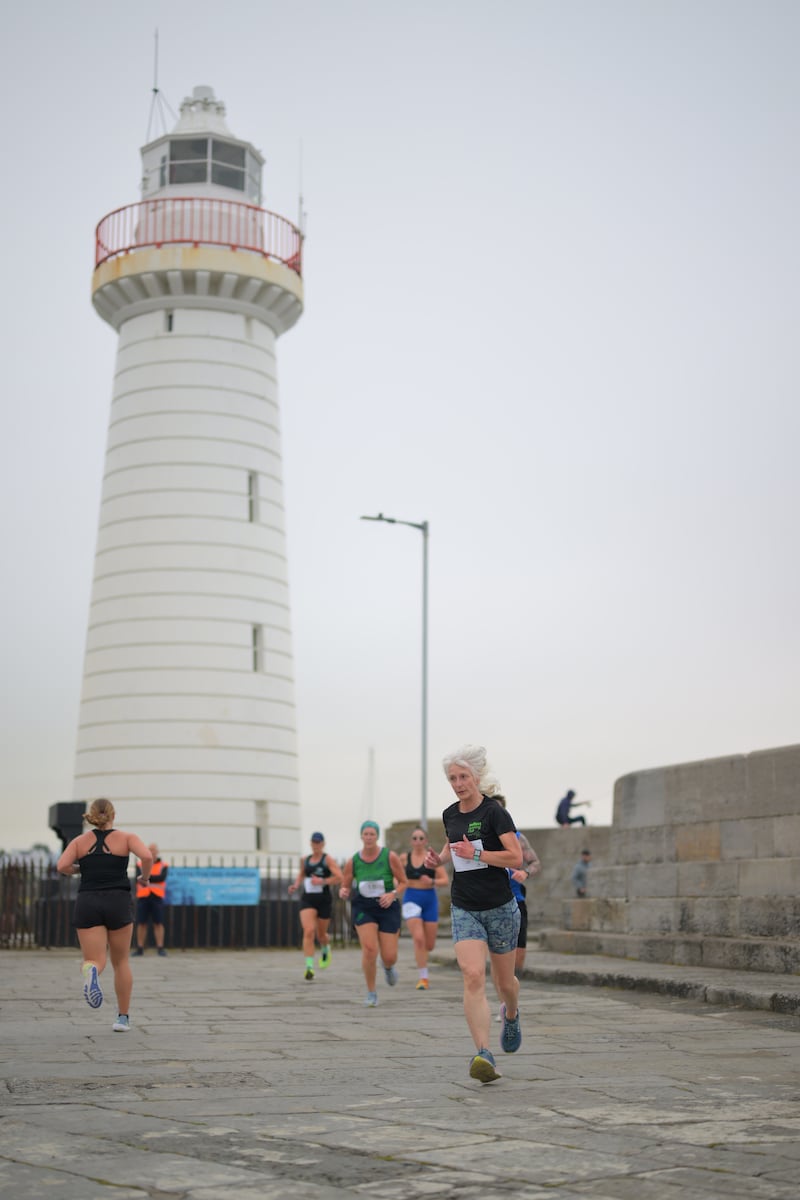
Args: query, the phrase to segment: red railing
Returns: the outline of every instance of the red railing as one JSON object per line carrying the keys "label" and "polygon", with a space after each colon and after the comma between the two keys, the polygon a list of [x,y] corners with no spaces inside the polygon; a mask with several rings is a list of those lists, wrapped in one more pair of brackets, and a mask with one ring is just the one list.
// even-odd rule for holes
{"label": "red railing", "polygon": [[229,249],[258,255],[281,262],[301,276],[302,236],[299,230],[286,219],[274,213],[245,203],[209,197],[169,197],[140,202],[120,208],[102,218],[96,229],[96,266],[115,257],[145,248],[176,244],[189,244],[195,246],[223,246]]}

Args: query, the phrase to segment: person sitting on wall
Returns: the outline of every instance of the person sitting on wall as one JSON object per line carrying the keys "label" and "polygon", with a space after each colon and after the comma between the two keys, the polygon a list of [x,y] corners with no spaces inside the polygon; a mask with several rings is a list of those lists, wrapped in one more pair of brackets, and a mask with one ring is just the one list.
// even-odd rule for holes
{"label": "person sitting on wall", "polygon": [[569,789],[558,805],[555,818],[558,825],[564,827],[574,824],[586,825],[585,817],[581,814],[574,817],[570,815],[570,809],[583,806],[589,807],[591,803],[590,801],[578,802],[574,801],[575,791]]}

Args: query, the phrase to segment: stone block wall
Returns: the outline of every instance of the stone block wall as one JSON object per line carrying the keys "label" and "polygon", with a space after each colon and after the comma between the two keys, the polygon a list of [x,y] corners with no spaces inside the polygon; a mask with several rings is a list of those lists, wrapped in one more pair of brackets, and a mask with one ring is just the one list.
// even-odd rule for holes
{"label": "stone block wall", "polygon": [[[633,773],[616,781],[613,816],[604,857],[593,850],[590,898],[566,900],[551,927],[552,907],[543,906],[538,918],[548,927],[542,943],[553,949],[618,955],[653,961],[800,973],[800,745]],[[541,834],[534,830],[530,837],[534,845]],[[557,830],[555,836],[575,832]]]}
{"label": "stone block wall", "polygon": [[614,870],[608,866],[610,853],[610,826],[574,826],[561,828],[554,824],[550,829],[522,829],[542,863],[541,872],[530,880],[526,888],[526,898],[530,929],[560,925],[564,904],[570,902],[575,895],[571,881],[572,871],[584,848],[591,850],[593,864],[600,864],[602,870]]}
{"label": "stone block wall", "polygon": [[[523,829],[542,864],[542,870],[527,885],[527,903],[531,930],[557,926],[561,923],[563,905],[575,895],[571,880],[571,874],[583,848],[589,848],[596,862],[607,865],[609,858],[610,826],[596,826],[560,828],[554,825],[551,829]],[[398,853],[408,850],[414,821],[398,821],[385,830],[386,844]],[[438,850],[444,842],[444,828],[438,817],[429,821],[429,836],[432,845]],[[449,896],[443,890],[440,894],[440,907],[444,917],[449,913]]]}

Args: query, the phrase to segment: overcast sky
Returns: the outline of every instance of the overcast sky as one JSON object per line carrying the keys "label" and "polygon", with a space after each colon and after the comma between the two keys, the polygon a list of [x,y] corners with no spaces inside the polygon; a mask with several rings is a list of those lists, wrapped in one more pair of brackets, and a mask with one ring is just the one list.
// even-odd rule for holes
{"label": "overcast sky", "polygon": [[264,206],[296,219],[301,157],[307,223],[305,316],[278,344],[304,833],[321,827],[335,852],[351,852],[369,803],[381,823],[419,814],[422,536],[415,530],[358,521],[366,513],[430,522],[429,810],[437,814],[450,800],[439,760],[465,740],[484,743],[519,825],[548,826],[567,786],[592,803],[591,821],[609,823],[614,780],[631,770],[794,743],[799,733],[798,369],[800,6],[792,0],[350,0],[100,3],[29,0],[0,14],[4,121],[3,437],[4,659],[0,848],[56,841],[47,828],[48,805],[71,796],[79,700],[116,338],[90,307],[94,225],[107,211],[139,200],[140,150],[149,133],[155,28],[160,40],[159,86],[174,112],[196,84],[209,84],[226,104],[230,129],[266,154]]}

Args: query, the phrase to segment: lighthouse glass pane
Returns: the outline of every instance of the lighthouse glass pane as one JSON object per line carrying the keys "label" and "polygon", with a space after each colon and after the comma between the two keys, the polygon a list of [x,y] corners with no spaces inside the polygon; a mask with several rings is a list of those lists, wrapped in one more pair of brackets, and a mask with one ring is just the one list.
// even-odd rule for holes
{"label": "lighthouse glass pane", "polygon": [[175,139],[170,141],[169,183],[174,184],[186,184],[205,183],[208,179],[208,139]]}
{"label": "lighthouse glass pane", "polygon": [[212,162],[212,183],[242,191],[244,191],[244,172],[231,167],[222,166]]}
{"label": "lighthouse glass pane", "polygon": [[204,161],[199,163],[178,163],[170,165],[170,182],[174,184],[207,183],[207,165]]}
{"label": "lighthouse glass pane", "polygon": [[211,147],[212,151],[211,178],[212,183],[240,191],[245,191],[245,150],[243,146],[233,144],[216,139],[212,139]]}
{"label": "lighthouse glass pane", "polygon": [[233,144],[216,139],[212,139],[212,161],[242,168],[245,166],[245,147]]}
{"label": "lighthouse glass pane", "polygon": [[208,146],[207,139],[176,139],[170,141],[170,158],[171,162],[206,159],[208,155]]}
{"label": "lighthouse glass pane", "polygon": [[248,151],[246,159],[246,170],[247,174],[246,187],[247,197],[256,204],[260,204],[261,200],[261,168],[257,159]]}

